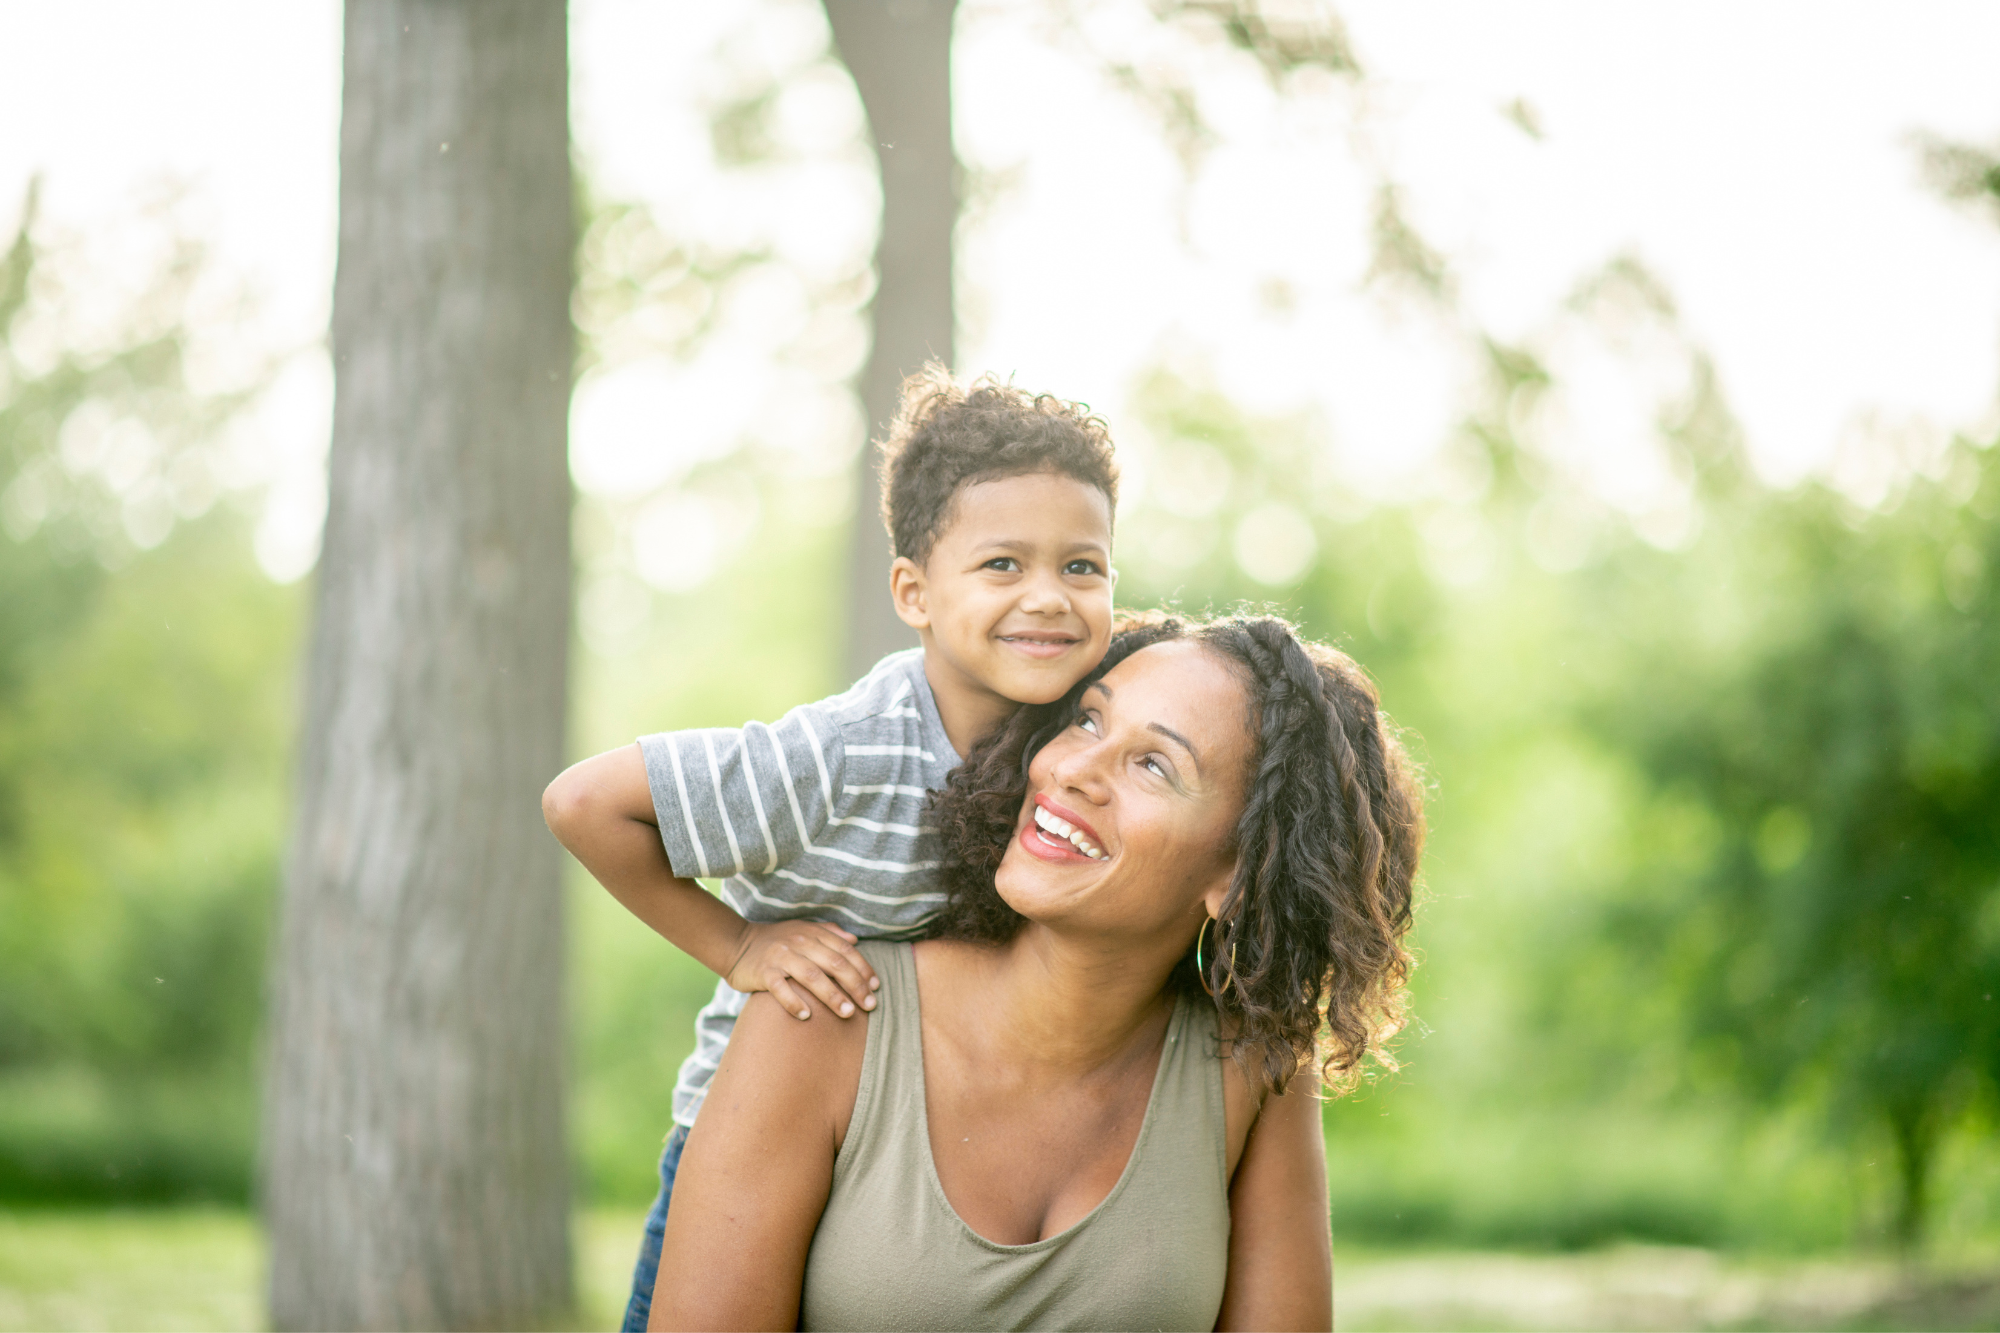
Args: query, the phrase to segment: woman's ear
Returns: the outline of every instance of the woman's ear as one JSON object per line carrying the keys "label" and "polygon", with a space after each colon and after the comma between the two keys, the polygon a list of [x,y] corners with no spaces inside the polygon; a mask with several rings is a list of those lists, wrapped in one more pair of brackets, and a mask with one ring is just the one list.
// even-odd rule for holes
{"label": "woman's ear", "polygon": [[1235,876],[1237,861],[1232,857],[1223,869],[1218,877],[1203,894],[1201,899],[1206,915],[1219,921],[1221,910]]}
{"label": "woman's ear", "polygon": [[920,631],[929,628],[930,622],[927,606],[927,587],[923,567],[908,558],[899,556],[892,563],[890,570],[890,591],[895,612],[905,624]]}

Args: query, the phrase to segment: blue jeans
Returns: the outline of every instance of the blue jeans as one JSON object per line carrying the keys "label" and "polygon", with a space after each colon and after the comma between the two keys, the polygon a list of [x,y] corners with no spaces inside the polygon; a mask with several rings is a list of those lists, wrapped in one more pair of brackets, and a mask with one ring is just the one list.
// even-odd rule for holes
{"label": "blue jeans", "polygon": [[663,1233],[672,1191],[688,1132],[688,1127],[677,1125],[666,1141],[659,1163],[660,1189],[647,1217],[639,1255],[634,1269],[632,1290],[621,1328],[624,1333],[642,1333],[646,1330],[662,1252]]}

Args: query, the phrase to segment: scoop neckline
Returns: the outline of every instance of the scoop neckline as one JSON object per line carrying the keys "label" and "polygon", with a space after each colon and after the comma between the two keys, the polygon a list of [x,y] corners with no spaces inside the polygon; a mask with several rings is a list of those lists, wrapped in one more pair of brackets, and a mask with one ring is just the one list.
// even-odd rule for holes
{"label": "scoop neckline", "polygon": [[937,1170],[929,1133],[927,1080],[922,1044],[922,1003],[915,959],[914,942],[905,949],[913,1006],[916,1012],[917,1086],[917,1108],[922,1129],[922,1150],[925,1175],[934,1194],[964,1236],[980,1246],[1004,1254],[1024,1254],[1057,1246],[1088,1225],[1121,1194],[1132,1177],[1149,1136],[1166,1072],[1170,1047],[1180,1035],[1186,996],[1176,996],[1161,1045],[1158,1062],[1139,1131],[1120,1176],[1101,1201],[1073,1224],[1052,1236],[1017,1245],[998,1242],[984,1236],[964,1220],[950,1200]]}

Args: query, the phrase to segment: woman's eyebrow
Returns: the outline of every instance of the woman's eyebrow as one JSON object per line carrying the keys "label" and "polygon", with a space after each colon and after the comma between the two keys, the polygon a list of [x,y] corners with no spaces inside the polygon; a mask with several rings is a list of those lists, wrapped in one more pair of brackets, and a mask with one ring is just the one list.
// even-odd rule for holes
{"label": "woman's eyebrow", "polygon": [[1198,775],[1202,772],[1201,758],[1198,750],[1186,737],[1160,723],[1155,722],[1148,724],[1149,730],[1172,739],[1185,750],[1194,764]]}
{"label": "woman's eyebrow", "polygon": [[[1165,736],[1179,744],[1187,753],[1194,764],[1198,774],[1202,773],[1203,768],[1199,751],[1186,737],[1161,723],[1154,722],[1147,725],[1149,730]],[[1093,691],[1101,692],[1107,699],[1112,698],[1114,691],[1102,681],[1094,681],[1083,691],[1086,695]]]}

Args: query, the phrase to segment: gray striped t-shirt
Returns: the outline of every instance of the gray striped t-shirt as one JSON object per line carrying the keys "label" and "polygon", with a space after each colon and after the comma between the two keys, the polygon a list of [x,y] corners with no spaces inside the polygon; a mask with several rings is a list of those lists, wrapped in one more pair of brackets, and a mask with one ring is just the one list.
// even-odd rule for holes
{"label": "gray striped t-shirt", "polygon": [[[931,876],[941,853],[935,829],[922,824],[925,798],[959,762],[937,713],[918,648],[887,656],[846,693],[795,709],[775,724],[662,733],[640,738],[657,819],[674,874],[689,878],[722,878],[721,897],[751,922],[808,919],[834,923],[863,938],[910,939],[944,902]],[[673,1120],[691,1127],[747,995],[719,981],[713,998],[697,1017],[695,1050],[682,1065],[673,1098]]]}

